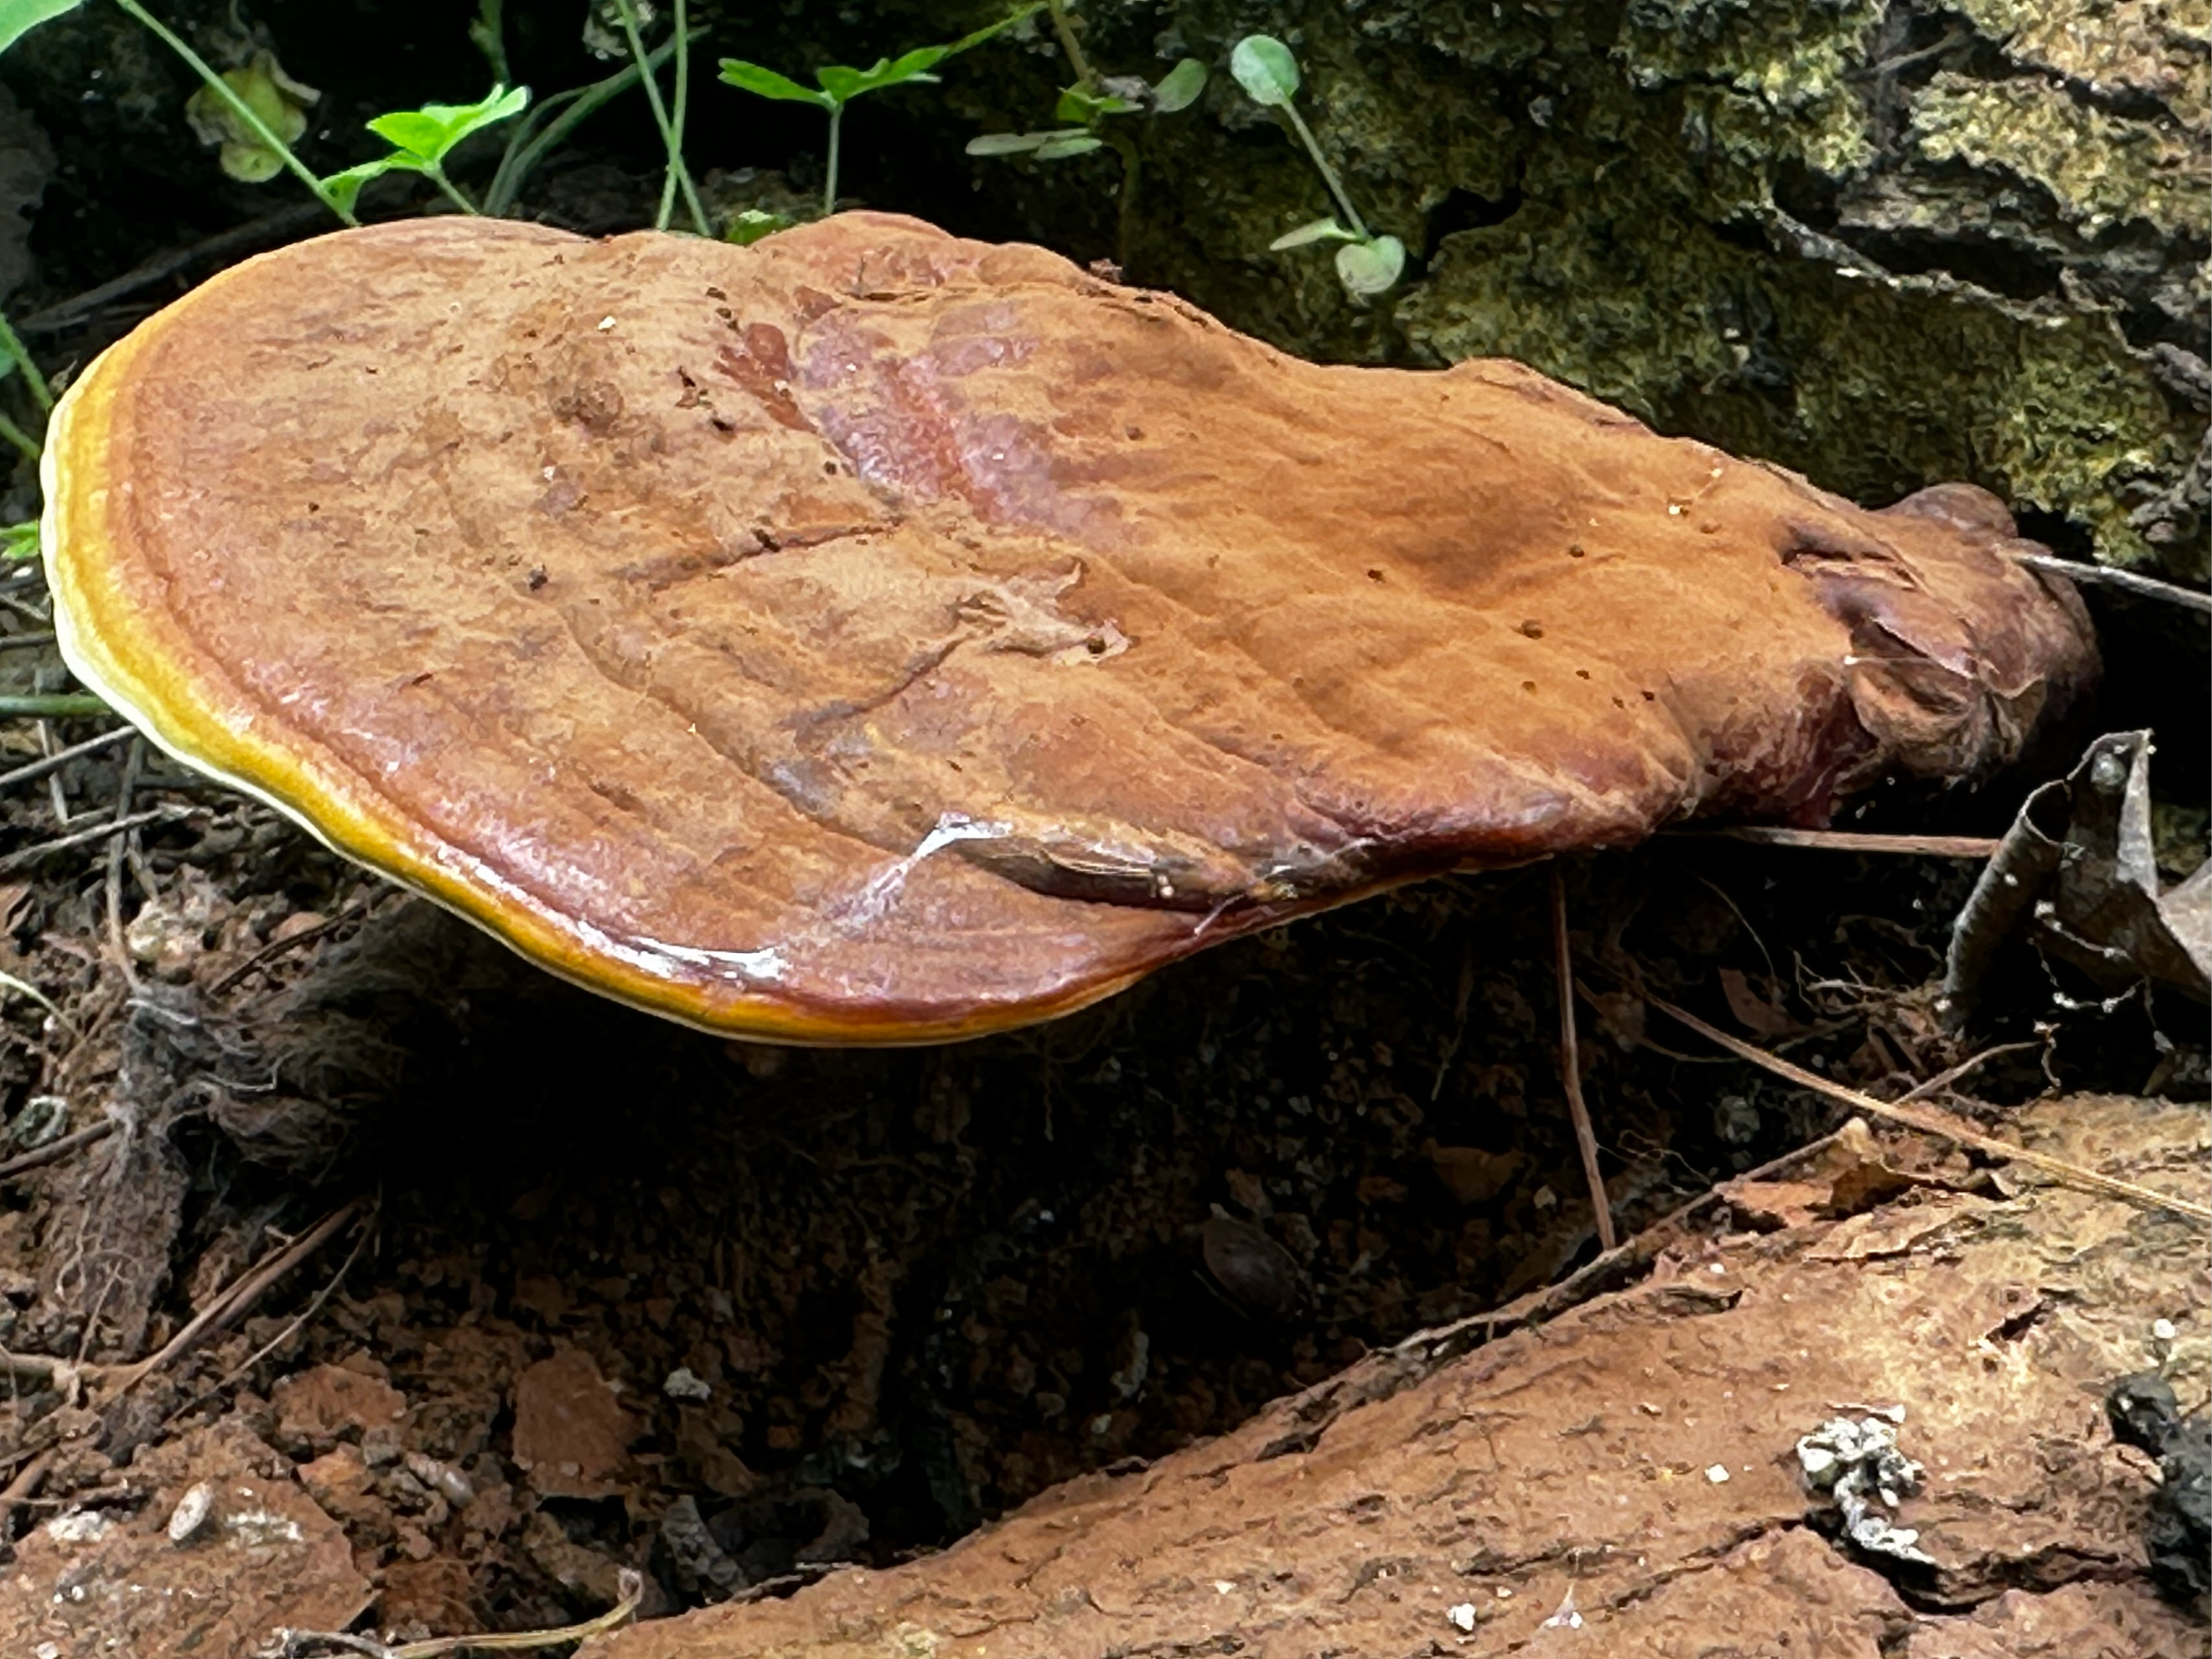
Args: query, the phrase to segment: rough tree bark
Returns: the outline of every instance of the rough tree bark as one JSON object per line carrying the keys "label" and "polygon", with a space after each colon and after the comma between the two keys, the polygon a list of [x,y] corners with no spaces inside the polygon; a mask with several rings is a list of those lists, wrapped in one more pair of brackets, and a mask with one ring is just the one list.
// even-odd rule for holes
{"label": "rough tree bark", "polygon": [[[1540,1295],[1508,1335],[1478,1320],[1376,1355],[1227,1435],[1138,1471],[1069,1483],[944,1553],[884,1571],[845,1571],[786,1600],[714,1607],[586,1644],[579,1659],[1054,1659],[1115,1655],[1347,1656],[1552,1654],[1935,1659],[2176,1659],[2203,1653],[2202,1632],[2148,1589],[2141,1528],[2153,1481],[2147,1458],[2114,1443],[2099,1405],[2105,1383],[2150,1361],[2154,1317],[2174,1322],[2174,1353],[2200,1354],[2212,1310],[2193,1223],[2057,1187],[2002,1200],[1912,1182],[1845,1139],[1793,1179],[1740,1187],[1715,1225],[1646,1242],[1642,1279],[1543,1323]],[[1928,1467],[1924,1490],[1899,1511],[1930,1565],[1912,1565],[1838,1540],[1832,1512],[1806,1495],[1795,1443],[1829,1417],[1899,1407],[1900,1449]],[[2144,1101],[2077,1097],[2033,1107],[2014,1131],[2045,1152],[2203,1198],[2203,1113]],[[1833,1213],[1902,1181],[1905,1197],[1837,1220]],[[2194,1358],[2179,1365],[2194,1398],[2204,1368]]]}

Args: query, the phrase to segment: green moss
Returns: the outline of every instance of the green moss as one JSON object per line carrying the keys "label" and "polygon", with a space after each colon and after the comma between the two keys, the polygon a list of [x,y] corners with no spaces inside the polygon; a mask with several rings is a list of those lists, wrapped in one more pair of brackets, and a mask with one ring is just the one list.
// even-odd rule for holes
{"label": "green moss", "polygon": [[1400,312],[1413,343],[1441,362],[1483,356],[1513,356],[1632,410],[1662,430],[1687,434],[1805,471],[1827,489],[1881,502],[1940,479],[1973,478],[2022,507],[2072,517],[2090,530],[2109,557],[2141,563],[2151,554],[2127,519],[2133,486],[2174,476],[2188,460],[2189,436],[2108,319],[2099,314],[2015,306],[1948,279],[1855,276],[1815,261],[1783,261],[1691,223],[1668,239],[1642,234],[1636,175],[1620,176],[1611,202],[1447,239],[1422,289]]}
{"label": "green moss", "polygon": [[2048,191],[2063,216],[2091,238],[2126,220],[2140,217],[2166,234],[2202,240],[2212,234],[2212,191],[2207,191],[2201,155],[2191,145],[2147,122],[2122,120],[2074,100],[2044,80],[2021,79],[1991,83],[1942,74],[1914,106],[1913,127],[1917,149],[1929,161],[2000,168]]}

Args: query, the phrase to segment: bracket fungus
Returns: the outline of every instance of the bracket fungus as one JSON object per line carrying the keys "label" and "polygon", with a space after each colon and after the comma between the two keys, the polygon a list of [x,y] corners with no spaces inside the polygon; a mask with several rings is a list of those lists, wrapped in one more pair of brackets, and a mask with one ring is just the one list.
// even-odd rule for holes
{"label": "bracket fungus", "polygon": [[1674,441],[1513,362],[1474,361],[1439,373],[1315,365],[1285,357],[1170,296],[1112,285],[1039,248],[963,241],[911,219],[849,213],[744,248],[648,233],[597,242],[532,224],[443,218],[342,232],[260,257],[209,281],[104,354],[63,400],[47,458],[45,549],[63,648],[76,673],[173,754],[281,807],[337,848],[462,913],[570,980],[699,1026],[775,1041],[890,1043],[959,1037],[1066,1012],[1208,944],[1422,876],[1635,841],[1700,814],[1818,823],[1842,793],[1886,775],[1966,778],[1998,766],[2094,672],[2089,625],[2069,586],[2015,563],[2010,519],[1982,491],[1943,485],[1875,513],[1696,442]]}

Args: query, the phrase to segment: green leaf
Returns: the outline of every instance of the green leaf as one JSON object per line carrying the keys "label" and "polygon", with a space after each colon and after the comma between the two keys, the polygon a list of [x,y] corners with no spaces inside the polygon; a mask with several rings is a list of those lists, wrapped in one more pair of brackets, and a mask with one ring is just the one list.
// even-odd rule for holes
{"label": "green leaf", "polygon": [[1083,128],[1056,131],[984,135],[969,142],[965,150],[970,155],[987,156],[1031,154],[1040,160],[1054,160],[1085,154],[1103,147],[1103,141]]}
{"label": "green leaf", "polygon": [[400,151],[425,161],[439,156],[447,146],[444,140],[447,127],[427,109],[418,111],[388,112],[371,118],[367,124],[369,130]]}
{"label": "green leaf", "polygon": [[963,52],[991,39],[1044,9],[1046,0],[1033,0],[994,22],[983,26],[958,40],[945,49],[947,55]]}
{"label": "green leaf", "polygon": [[1279,236],[1270,244],[1270,251],[1281,252],[1323,240],[1356,242],[1360,240],[1357,234],[1345,227],[1333,216],[1310,222]]}
{"label": "green leaf", "polygon": [[1038,0],[948,45],[914,49],[893,59],[880,59],[866,71],[842,65],[824,66],[815,73],[830,101],[826,107],[840,106],[864,93],[911,82],[931,83],[939,78],[929,72],[946,58],[980,45],[1042,9],[1042,0]]}
{"label": "green leaf", "polygon": [[0,52],[3,52],[24,33],[39,24],[78,8],[83,0],[0,0]]}
{"label": "green leaf", "polygon": [[929,47],[913,50],[895,59],[880,59],[868,70],[860,70],[842,65],[828,65],[816,70],[817,79],[833,102],[840,106],[865,93],[909,82],[933,83],[939,77],[927,72],[951,53],[951,47]]}
{"label": "green leaf", "polygon": [[320,182],[336,205],[344,213],[354,212],[361,189],[371,180],[393,170],[421,171],[421,165],[413,156],[394,155],[360,164],[325,178]]}
{"label": "green leaf", "polygon": [[463,106],[427,105],[416,111],[388,112],[372,118],[366,125],[403,155],[426,167],[437,167],[457,145],[477,131],[520,113],[530,101],[527,88],[508,89],[495,86],[483,100]]}
{"label": "green leaf", "polygon": [[1207,66],[1198,59],[1187,58],[1180,61],[1153,88],[1153,107],[1158,113],[1176,113],[1191,106],[1201,94],[1210,76]]}
{"label": "green leaf", "polygon": [[1278,106],[1289,105],[1299,89],[1302,81],[1297,60],[1288,46],[1278,39],[1265,35],[1252,35],[1239,40],[1232,50],[1231,65],[1232,75],[1252,99],[1264,106]]}
{"label": "green leaf", "polygon": [[1038,147],[1035,154],[1038,161],[1049,161],[1076,156],[1090,153],[1103,147],[1103,140],[1087,131],[1066,134],[1048,135],[1048,141]]}
{"label": "green leaf", "polygon": [[1062,90],[1054,112],[1055,120],[1091,125],[1109,116],[1141,112],[1141,104],[1109,94],[1094,95],[1078,85]]}
{"label": "green leaf", "polygon": [[827,110],[836,107],[836,101],[824,92],[809,88],[770,69],[743,60],[726,58],[720,61],[720,80],[762,97],[780,100],[805,102]]}
{"label": "green leaf", "polygon": [[1339,249],[1334,261],[1340,279],[1348,294],[1362,299],[1381,294],[1395,285],[1402,273],[1406,255],[1402,243],[1395,236],[1383,235],[1364,241],[1354,241]]}
{"label": "green leaf", "polygon": [[776,233],[791,228],[796,222],[789,215],[757,209],[747,209],[732,215],[724,228],[723,240],[738,246],[749,246]]}
{"label": "green leaf", "polygon": [[998,156],[1033,152],[1061,135],[1045,132],[1000,133],[983,135],[969,140],[965,146],[965,153],[973,156]]}
{"label": "green leaf", "polygon": [[[246,183],[266,183],[285,168],[284,150],[304,133],[308,125],[305,106],[319,100],[320,94],[286,73],[271,52],[259,51],[247,65],[226,70],[216,83],[204,84],[188,100],[184,111],[188,123],[203,143],[220,146],[220,164],[227,175]],[[277,141],[273,148],[230,101],[234,97]]]}
{"label": "green leaf", "polygon": [[38,557],[40,550],[40,525],[37,520],[26,520],[0,527],[0,559],[10,562],[23,562]]}

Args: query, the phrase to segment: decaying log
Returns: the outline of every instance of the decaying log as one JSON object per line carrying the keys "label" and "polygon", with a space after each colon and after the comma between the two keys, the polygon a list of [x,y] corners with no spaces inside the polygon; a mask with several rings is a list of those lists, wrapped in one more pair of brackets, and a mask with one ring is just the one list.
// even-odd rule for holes
{"label": "decaying log", "polygon": [[[2185,1398],[2202,1397],[2212,1310],[2193,1228],[2101,1197],[2049,1187],[2002,1199],[1931,1186],[1883,1207],[1837,1218],[1865,1169],[1844,1136],[1830,1164],[1731,1195],[1733,1218],[1782,1231],[1676,1237],[1640,1282],[1468,1351],[1468,1332],[1410,1341],[1145,1470],[1070,1483],[941,1554],[884,1571],[845,1571],[786,1600],[723,1606],[641,1626],[587,1646],[579,1659],[870,1659],[1229,1653],[1261,1656],[1540,1653],[1986,1656],[2135,1659],[2201,1655],[2202,1632],[2151,1589],[2142,1529],[2156,1479],[2148,1460],[2112,1440],[2100,1401],[2107,1381],[2151,1362],[2153,1316],[2174,1322],[2168,1367]],[[1927,1478],[1896,1516],[1932,1567],[1857,1550],[1802,1478],[1796,1442],[1838,1414],[1886,1422]],[[2204,1198],[2208,1127],[2201,1110],[2081,1097],[2032,1108],[2015,1131],[2047,1149]]]}

